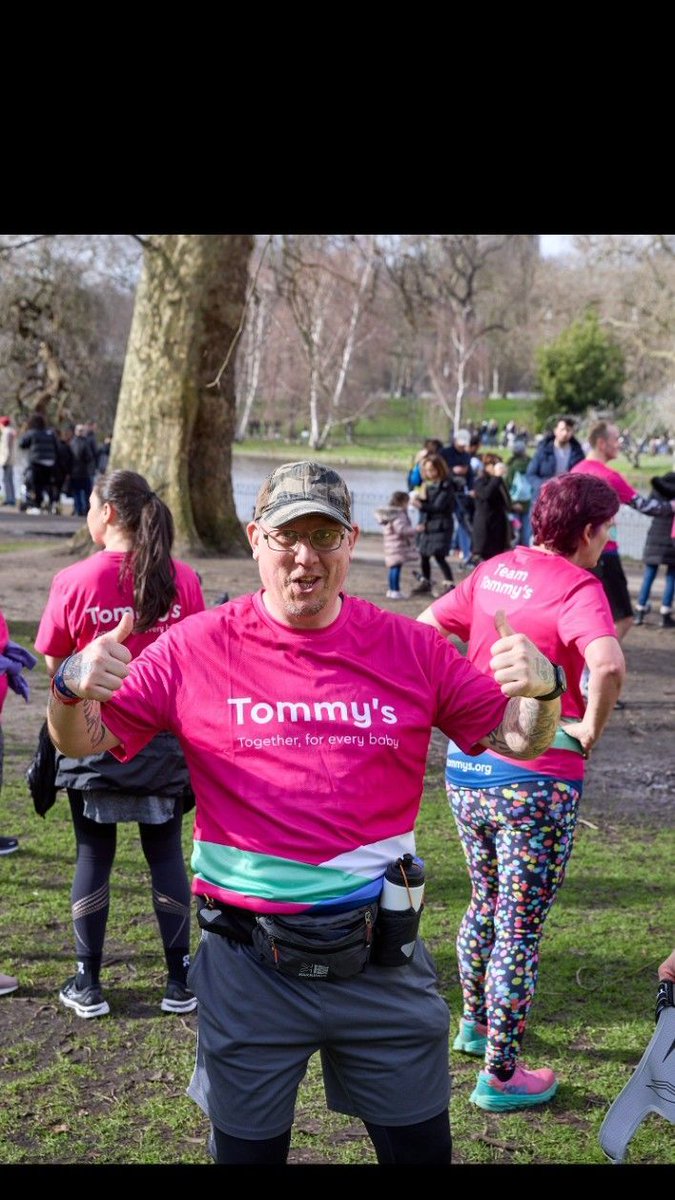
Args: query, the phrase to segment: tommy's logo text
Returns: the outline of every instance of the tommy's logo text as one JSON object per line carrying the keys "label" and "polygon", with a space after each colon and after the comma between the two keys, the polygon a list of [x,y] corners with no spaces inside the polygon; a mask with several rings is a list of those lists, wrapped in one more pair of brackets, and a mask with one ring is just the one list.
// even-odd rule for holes
{"label": "tommy's logo text", "polygon": [[398,719],[392,706],[381,703],[377,697],[363,703],[338,701],[306,702],[279,701],[272,703],[262,701],[254,702],[252,697],[228,698],[228,704],[234,708],[236,724],[241,726],[249,721],[259,725],[265,725],[275,720],[281,724],[288,722],[292,724],[306,721],[351,722],[358,727],[364,729],[372,727],[376,713],[385,725],[398,724]]}

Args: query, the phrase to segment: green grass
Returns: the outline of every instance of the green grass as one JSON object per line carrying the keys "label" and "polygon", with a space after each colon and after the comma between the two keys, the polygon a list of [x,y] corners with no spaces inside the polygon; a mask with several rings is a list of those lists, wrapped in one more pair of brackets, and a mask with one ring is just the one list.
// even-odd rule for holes
{"label": "green grass", "polygon": [[[0,860],[0,968],[20,976],[21,990],[1,1000],[3,1103],[0,1107],[0,1163],[207,1164],[205,1116],[184,1094],[194,1058],[196,1020],[160,1014],[165,967],[150,902],[150,884],[135,825],[120,825],[103,974],[112,1016],[86,1023],[61,1007],[57,998],[58,988],[73,968],[69,899],[75,844],[64,795],[43,821],[34,814],[15,755],[10,756],[2,803],[2,830],[20,836],[21,851]],[[598,1164],[605,1161],[596,1137],[609,1104],[627,1081],[652,1034],[657,960],[672,944],[675,915],[672,863],[675,857],[675,830],[662,830],[657,837],[613,824],[611,835],[580,824],[566,882],[549,918],[542,945],[540,978],[526,1037],[525,1060],[533,1066],[550,1065],[562,1080],[557,1098],[538,1112],[496,1115],[481,1113],[468,1103],[478,1062],[453,1052],[452,1124],[457,1163]],[[419,849],[427,864],[427,889],[422,931],[438,965],[441,988],[451,1008],[453,1037],[461,1005],[453,940],[469,894],[465,867],[442,787],[429,779],[418,830]],[[316,1057],[300,1092],[291,1150],[294,1160],[332,1164],[372,1163],[375,1159],[360,1122],[326,1112]],[[656,1116],[642,1125],[630,1145],[630,1163],[664,1164],[673,1162],[672,1128]],[[190,852],[189,819],[183,836],[186,861]]]}
{"label": "green grass", "polygon": [[30,537],[31,538],[21,539],[16,538],[12,540],[0,541],[0,554],[14,552],[18,549],[25,548],[29,548],[32,550],[53,548],[55,539],[51,538],[42,540]]}

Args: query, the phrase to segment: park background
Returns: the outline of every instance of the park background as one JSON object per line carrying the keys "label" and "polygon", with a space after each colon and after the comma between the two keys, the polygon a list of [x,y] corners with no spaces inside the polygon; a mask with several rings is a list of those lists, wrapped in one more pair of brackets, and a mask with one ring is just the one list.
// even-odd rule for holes
{"label": "park background", "polygon": [[595,417],[609,415],[621,425],[629,460],[638,468],[644,448],[659,439],[669,447],[675,412],[675,237],[666,234],[574,236],[573,253],[545,258],[537,234],[272,234],[0,235],[0,384],[4,410],[20,429],[36,410],[57,430],[72,421],[93,423],[98,440],[111,439],[109,466],[135,467],[170,505],[176,522],[177,549],[206,553],[247,553],[232,490],[232,452],[254,444],[258,454],[327,454],[366,465],[390,464],[403,445],[409,458],[428,435],[447,440],[454,429],[494,416],[501,429],[509,419],[527,432],[530,447],[561,411],[577,417],[582,438]]}
{"label": "park background", "polygon": [[[671,469],[671,457],[644,454],[650,438],[671,437],[673,381],[673,238],[582,238],[573,260],[544,260],[535,235],[445,235],[384,245],[372,238],[167,235],[70,240],[30,235],[1,239],[0,368],[5,410],[20,427],[32,411],[46,411],[51,423],[93,419],[100,435],[112,432],[111,465],[141,469],[176,514],[179,547],[204,577],[207,602],[255,587],[255,569],[244,547],[232,465],[248,454],[275,461],[310,454],[339,466],[400,472],[401,486],[421,439],[493,415],[527,429],[531,446],[557,411],[576,412],[583,432],[597,415],[608,414],[629,433],[630,454],[616,464],[644,492],[652,475]],[[132,828],[123,831],[115,874],[104,972],[112,1017],[83,1023],[61,1008],[56,995],[72,961],[69,897],[74,847],[62,797],[44,821],[34,815],[23,776],[44,710],[47,680],[41,662],[32,674],[29,706],[10,694],[3,713],[7,767],[2,799],[3,830],[20,836],[21,851],[0,861],[0,964],[20,976],[21,988],[1,1004],[3,1105],[0,1115],[0,1162],[7,1164],[207,1164],[205,1121],[184,1093],[194,1056],[195,1018],[165,1019],[157,1007],[164,976],[145,868]],[[603,1114],[634,1068],[652,1032],[657,963],[671,949],[675,927],[672,735],[673,728],[672,635],[649,623],[627,639],[626,711],[615,715],[590,763],[581,824],[565,887],[549,919],[525,1057],[554,1067],[563,1085],[547,1111],[498,1117],[477,1113],[468,1102],[477,1064],[454,1054],[452,1119],[459,1165],[603,1164],[596,1137]],[[0,602],[14,638],[31,647],[53,572],[89,548],[80,521],[56,515],[36,515],[0,513]],[[423,931],[435,956],[455,1025],[459,1011],[453,938],[468,895],[466,875],[443,792],[443,744],[433,739],[418,838],[430,875]],[[360,1125],[326,1113],[314,1065],[301,1092],[290,1160],[297,1164],[367,1164],[373,1157]],[[379,537],[369,533],[352,568],[351,590],[387,605]],[[673,1128],[650,1116],[631,1143],[631,1163],[673,1164]],[[628,563],[634,599],[642,568],[636,558]],[[462,279],[479,283],[470,296],[456,290]],[[249,397],[254,431],[241,427]],[[423,604],[398,606],[412,618]]]}

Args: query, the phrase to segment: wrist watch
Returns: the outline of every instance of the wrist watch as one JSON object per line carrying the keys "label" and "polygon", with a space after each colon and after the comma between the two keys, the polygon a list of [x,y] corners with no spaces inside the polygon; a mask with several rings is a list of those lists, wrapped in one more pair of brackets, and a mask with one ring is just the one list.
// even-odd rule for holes
{"label": "wrist watch", "polygon": [[567,691],[567,682],[565,673],[562,666],[552,663],[554,674],[554,686],[552,690],[546,694],[535,697],[538,701],[552,701]]}

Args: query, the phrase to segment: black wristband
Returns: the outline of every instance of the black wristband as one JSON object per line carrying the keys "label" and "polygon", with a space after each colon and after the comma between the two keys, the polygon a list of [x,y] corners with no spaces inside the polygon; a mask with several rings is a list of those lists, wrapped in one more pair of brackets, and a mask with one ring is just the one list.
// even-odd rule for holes
{"label": "black wristband", "polygon": [[554,688],[546,694],[535,697],[538,701],[550,701],[556,699],[567,690],[567,682],[564,670],[560,665],[551,663],[554,673]]}

